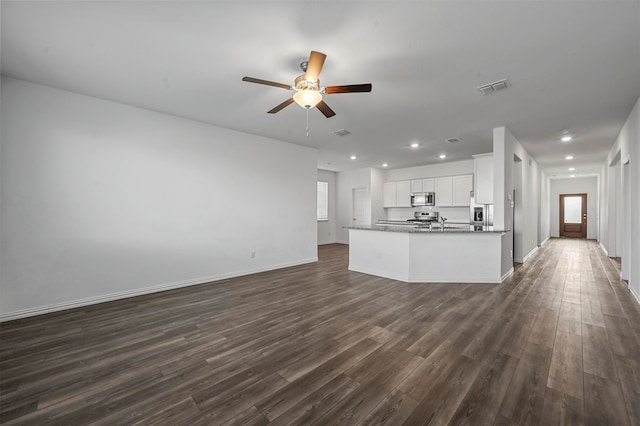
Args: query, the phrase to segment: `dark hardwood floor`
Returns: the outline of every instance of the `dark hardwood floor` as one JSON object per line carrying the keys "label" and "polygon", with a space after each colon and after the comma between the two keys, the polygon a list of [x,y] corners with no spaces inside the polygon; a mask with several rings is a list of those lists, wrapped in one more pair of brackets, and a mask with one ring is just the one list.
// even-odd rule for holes
{"label": "dark hardwood floor", "polygon": [[3,424],[58,425],[107,424],[245,425],[336,424],[443,424],[640,425],[640,309],[621,280],[616,264],[605,256],[595,241],[552,239],[502,284],[409,284],[347,271],[347,246],[334,245],[319,247],[320,262],[316,263],[9,322],[0,324],[0,419]]}

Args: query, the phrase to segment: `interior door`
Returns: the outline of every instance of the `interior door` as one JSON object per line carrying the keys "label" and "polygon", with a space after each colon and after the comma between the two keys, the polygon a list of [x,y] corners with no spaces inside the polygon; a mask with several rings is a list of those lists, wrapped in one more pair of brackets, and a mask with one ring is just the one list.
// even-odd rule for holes
{"label": "interior door", "polygon": [[366,188],[354,188],[352,191],[352,217],[353,219],[352,224],[356,226],[366,225],[370,225],[368,218],[367,220],[366,195]]}
{"label": "interior door", "polygon": [[560,212],[559,233],[561,237],[586,238],[587,234],[587,194],[560,194]]}

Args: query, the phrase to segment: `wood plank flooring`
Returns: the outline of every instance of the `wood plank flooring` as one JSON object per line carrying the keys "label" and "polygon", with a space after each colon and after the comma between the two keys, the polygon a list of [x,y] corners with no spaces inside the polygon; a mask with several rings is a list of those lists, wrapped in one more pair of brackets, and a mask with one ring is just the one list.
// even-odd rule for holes
{"label": "wood plank flooring", "polygon": [[619,264],[606,257],[594,241],[553,238],[502,284],[409,284],[347,271],[347,246],[335,245],[319,247],[320,262],[0,324],[0,423],[7,424],[47,425],[120,424],[233,425],[345,424],[438,425],[541,424],[640,425],[640,308],[619,277]]}

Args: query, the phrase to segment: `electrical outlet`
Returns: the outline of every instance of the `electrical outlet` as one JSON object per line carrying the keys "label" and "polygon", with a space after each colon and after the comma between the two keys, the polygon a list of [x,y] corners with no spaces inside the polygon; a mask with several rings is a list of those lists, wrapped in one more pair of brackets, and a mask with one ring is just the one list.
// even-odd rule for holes
{"label": "electrical outlet", "polygon": [[251,251],[250,256],[250,258],[254,259],[256,257],[256,253],[255,251]]}

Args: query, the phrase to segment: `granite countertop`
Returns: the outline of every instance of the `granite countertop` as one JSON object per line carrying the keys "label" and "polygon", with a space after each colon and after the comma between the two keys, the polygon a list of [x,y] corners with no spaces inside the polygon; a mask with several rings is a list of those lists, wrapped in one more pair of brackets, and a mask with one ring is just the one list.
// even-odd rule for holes
{"label": "granite countertop", "polygon": [[387,223],[365,226],[351,226],[346,229],[365,230],[390,232],[409,233],[418,233],[422,234],[426,233],[449,234],[455,234],[466,233],[471,234],[494,233],[502,233],[509,232],[509,230],[496,229],[492,226],[485,226],[465,225],[459,224],[454,226],[452,225],[445,225],[445,229],[441,230],[439,225],[433,225],[432,230],[429,230],[429,225],[401,224],[390,224],[386,221]]}

